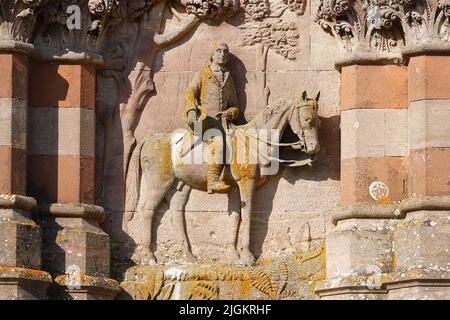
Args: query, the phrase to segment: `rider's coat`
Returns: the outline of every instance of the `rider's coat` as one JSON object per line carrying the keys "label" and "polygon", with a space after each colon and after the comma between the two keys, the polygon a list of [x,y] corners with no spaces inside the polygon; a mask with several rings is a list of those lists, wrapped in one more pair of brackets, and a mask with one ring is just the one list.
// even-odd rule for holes
{"label": "rider's coat", "polygon": [[190,110],[199,110],[200,112],[199,120],[201,121],[206,119],[206,117],[213,117],[218,113],[222,111],[228,110],[232,112],[232,121],[236,120],[239,115],[239,110],[236,91],[234,82],[228,70],[224,70],[222,82],[213,73],[211,65],[207,64],[201,71],[197,72],[186,90],[183,116],[186,120],[187,114]]}

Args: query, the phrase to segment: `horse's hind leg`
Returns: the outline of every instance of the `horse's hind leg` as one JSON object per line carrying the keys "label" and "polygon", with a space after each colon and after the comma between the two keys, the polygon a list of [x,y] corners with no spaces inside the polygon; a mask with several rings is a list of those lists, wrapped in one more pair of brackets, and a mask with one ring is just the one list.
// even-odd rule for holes
{"label": "horse's hind leg", "polygon": [[250,249],[251,245],[250,239],[251,233],[251,229],[253,201],[253,197],[256,187],[255,189],[256,184],[254,179],[244,178],[238,182],[240,191],[241,201],[241,217],[242,219],[240,227],[241,231],[241,238],[242,250],[240,254],[240,262],[246,265],[250,265],[255,262],[255,258],[252,253]]}
{"label": "horse's hind leg", "polygon": [[147,187],[146,198],[141,209],[143,218],[142,224],[141,237],[142,250],[141,253],[141,264],[156,264],[156,258],[151,248],[153,228],[153,219],[156,211],[159,205],[164,198],[167,192],[170,188],[171,184],[167,183],[166,184],[162,184],[157,187],[153,186]]}
{"label": "horse's hind leg", "polygon": [[240,195],[238,186],[231,189],[228,195],[228,201],[229,205],[228,205],[230,224],[230,231],[231,239],[229,239],[225,255],[226,255],[226,258],[232,262],[237,262],[240,258],[237,248],[238,237],[240,220],[241,220],[240,211]]}
{"label": "horse's hind leg", "polygon": [[187,234],[186,228],[185,213],[185,208],[190,196],[190,193],[192,189],[191,187],[182,182],[178,182],[173,185],[173,190],[166,196],[170,205],[170,209],[172,216],[172,222],[175,228],[174,233],[179,236],[179,240],[183,246],[182,260],[185,262],[195,262],[197,259],[192,253],[189,240]]}

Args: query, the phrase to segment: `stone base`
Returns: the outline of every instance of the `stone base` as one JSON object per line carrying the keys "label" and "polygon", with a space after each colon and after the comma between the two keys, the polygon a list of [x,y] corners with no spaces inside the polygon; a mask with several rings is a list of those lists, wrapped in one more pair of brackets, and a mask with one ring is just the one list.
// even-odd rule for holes
{"label": "stone base", "polygon": [[120,288],[118,282],[112,279],[98,276],[88,276],[84,274],[77,275],[61,275],[56,277],[54,286],[51,289],[49,293],[50,299],[61,300],[113,300],[120,291]]}
{"label": "stone base", "polygon": [[450,197],[425,197],[421,196],[403,200],[397,207],[392,205],[382,206],[353,206],[350,210],[346,207],[333,217],[336,226],[329,231],[326,238],[327,272],[327,280],[318,284],[316,292],[322,299],[450,299]]}
{"label": "stone base", "polygon": [[19,208],[2,208],[0,210],[0,265],[13,266],[30,269],[41,269],[41,236],[40,229],[31,218],[31,214],[27,211]]}
{"label": "stone base", "polygon": [[367,276],[349,276],[320,282],[316,288],[316,292],[322,299],[333,300],[347,299],[364,300],[396,300],[429,299],[433,300],[450,299],[450,271],[437,271],[424,268],[425,269],[411,269],[407,272],[401,273],[383,274]]}
{"label": "stone base", "polygon": [[0,300],[35,300],[46,299],[47,295],[47,288],[52,284],[52,279],[49,273],[38,270],[6,266],[0,266]]}
{"label": "stone base", "polygon": [[323,246],[318,246],[306,252],[299,252],[287,257],[281,258],[276,261],[260,261],[254,266],[247,266],[229,265],[218,262],[204,262],[193,264],[161,265],[144,265],[132,267],[127,270],[124,281],[120,285],[123,290],[117,299],[158,300],[242,300],[256,299],[260,300],[279,299],[317,299],[314,289],[316,283],[325,278],[325,254]]}

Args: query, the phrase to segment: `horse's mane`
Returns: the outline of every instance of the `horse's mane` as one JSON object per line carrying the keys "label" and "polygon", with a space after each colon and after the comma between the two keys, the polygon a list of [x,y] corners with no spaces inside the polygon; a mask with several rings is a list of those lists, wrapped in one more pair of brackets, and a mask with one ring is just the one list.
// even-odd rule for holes
{"label": "horse's mane", "polygon": [[276,116],[282,116],[288,109],[292,107],[299,98],[297,95],[293,97],[285,98],[280,98],[274,101],[273,103],[269,104],[255,116],[252,120],[245,124],[236,126],[244,130],[252,128],[257,128],[259,124],[264,124]]}

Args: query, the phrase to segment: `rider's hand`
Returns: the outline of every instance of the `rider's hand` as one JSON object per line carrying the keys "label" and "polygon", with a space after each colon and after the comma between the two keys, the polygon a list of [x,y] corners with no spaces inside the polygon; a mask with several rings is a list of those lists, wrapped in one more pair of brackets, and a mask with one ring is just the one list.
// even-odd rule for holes
{"label": "rider's hand", "polygon": [[187,117],[188,125],[190,126],[194,126],[194,124],[198,121],[197,112],[194,110],[192,110],[188,112]]}
{"label": "rider's hand", "polygon": [[225,118],[229,121],[233,120],[233,113],[229,110],[227,110],[223,112],[222,115],[223,117],[227,117]]}

